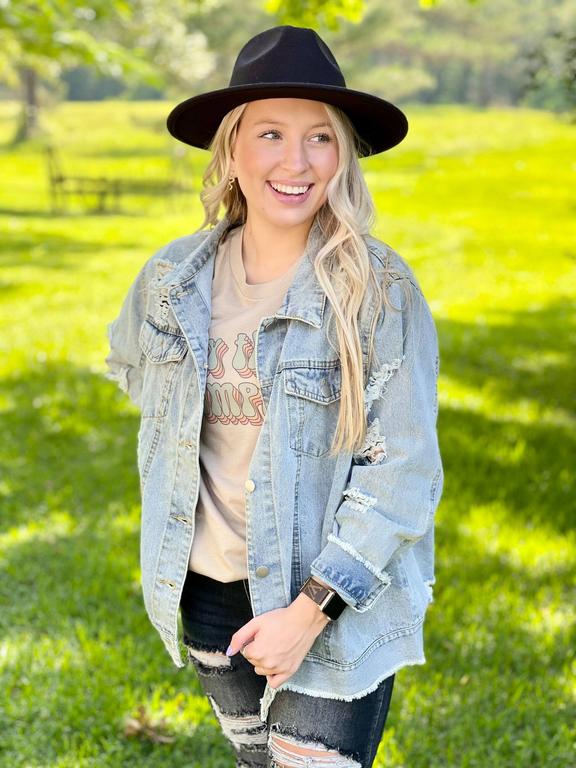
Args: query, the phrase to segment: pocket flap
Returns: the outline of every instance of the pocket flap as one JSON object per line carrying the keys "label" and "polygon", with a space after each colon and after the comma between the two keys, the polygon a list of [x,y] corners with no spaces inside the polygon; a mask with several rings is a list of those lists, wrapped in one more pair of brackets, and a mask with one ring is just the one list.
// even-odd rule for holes
{"label": "pocket flap", "polygon": [[185,337],[180,334],[176,334],[162,330],[157,327],[146,318],[142,324],[139,335],[139,345],[149,361],[156,363],[162,363],[181,360],[185,356],[187,349],[187,343]]}
{"label": "pocket flap", "polygon": [[285,390],[287,394],[303,397],[322,404],[328,404],[339,399],[341,394],[341,373],[339,365],[327,367],[297,367],[285,369]]}

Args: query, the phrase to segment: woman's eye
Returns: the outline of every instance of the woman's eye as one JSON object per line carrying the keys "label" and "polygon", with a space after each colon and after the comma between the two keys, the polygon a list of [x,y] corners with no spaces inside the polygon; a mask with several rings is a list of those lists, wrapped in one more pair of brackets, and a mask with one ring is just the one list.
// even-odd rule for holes
{"label": "woman's eye", "polygon": [[[322,139],[319,143],[327,143],[331,141],[330,135],[326,133],[322,133],[314,136],[314,139],[320,138]],[[271,130],[261,134],[261,137],[265,137],[274,134],[280,136],[279,132],[275,130]]]}

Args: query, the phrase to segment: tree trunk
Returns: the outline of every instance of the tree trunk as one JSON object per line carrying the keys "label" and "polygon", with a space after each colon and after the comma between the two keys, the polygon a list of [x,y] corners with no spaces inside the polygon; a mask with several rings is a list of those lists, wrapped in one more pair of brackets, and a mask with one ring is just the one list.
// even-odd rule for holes
{"label": "tree trunk", "polygon": [[37,73],[30,67],[25,66],[20,68],[21,91],[22,97],[22,110],[19,125],[14,139],[15,143],[21,142],[34,137],[39,132],[39,123],[38,82]]}

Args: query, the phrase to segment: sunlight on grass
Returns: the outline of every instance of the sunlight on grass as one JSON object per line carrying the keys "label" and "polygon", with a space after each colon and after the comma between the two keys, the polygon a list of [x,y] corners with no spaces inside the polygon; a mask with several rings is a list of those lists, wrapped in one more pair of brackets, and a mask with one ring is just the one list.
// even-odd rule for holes
{"label": "sunlight on grass", "polygon": [[496,394],[490,392],[491,387],[490,382],[486,383],[481,390],[476,391],[462,385],[456,380],[446,375],[442,375],[440,380],[442,392],[439,396],[439,403],[455,410],[485,412],[489,410],[490,418],[503,422],[514,422],[526,425],[539,423],[559,427],[572,428],[576,427],[576,415],[567,410],[560,408],[542,407],[541,401],[518,398],[514,401],[499,400]]}
{"label": "sunlight on grass", "polygon": [[523,625],[526,630],[534,635],[541,635],[551,640],[557,635],[561,635],[565,634],[567,626],[575,625],[576,619],[576,609],[566,606],[561,607],[555,606],[543,606],[538,610],[531,609],[527,614],[524,619]]}
{"label": "sunlight on grass", "polygon": [[481,551],[503,558],[507,563],[521,573],[528,569],[532,575],[539,576],[556,572],[562,572],[573,565],[576,554],[576,542],[558,534],[553,529],[547,530],[542,526],[524,526],[520,528],[507,522],[508,513],[503,504],[494,504],[471,507],[465,520],[460,524],[458,530],[460,534],[474,541]]}
{"label": "sunlight on grass", "polygon": [[8,528],[5,532],[0,534],[0,559],[3,552],[7,552],[11,547],[17,547],[34,541],[48,543],[53,543],[60,537],[65,537],[70,535],[78,524],[68,512],[52,512],[40,521],[35,521],[12,528]]}

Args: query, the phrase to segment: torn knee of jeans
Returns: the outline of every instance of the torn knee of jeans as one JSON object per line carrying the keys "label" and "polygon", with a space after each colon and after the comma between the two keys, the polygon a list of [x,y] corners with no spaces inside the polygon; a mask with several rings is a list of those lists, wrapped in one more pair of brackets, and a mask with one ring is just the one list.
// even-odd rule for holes
{"label": "torn knee of jeans", "polygon": [[361,768],[361,764],[352,758],[344,755],[339,750],[331,750],[322,743],[321,739],[304,739],[298,736],[292,736],[275,732],[270,734],[269,745],[272,768]]}
{"label": "torn knee of jeans", "polygon": [[385,436],[380,433],[379,428],[380,426],[378,418],[374,418],[367,428],[364,443],[360,451],[354,454],[353,459],[356,464],[373,464],[382,463],[387,457],[385,440]]}
{"label": "torn knee of jeans", "polygon": [[231,658],[227,656],[224,652],[218,651],[210,651],[187,645],[187,652],[190,659],[196,662],[202,670],[207,673],[221,673],[231,668]]}
{"label": "torn knee of jeans", "polygon": [[255,751],[255,755],[254,760],[251,760],[249,755],[250,751],[245,749],[245,758],[239,757],[237,755],[236,761],[235,768],[262,768],[267,763],[263,763],[262,760],[261,750]]}
{"label": "torn knee of jeans", "polygon": [[268,731],[267,724],[260,721],[259,712],[241,712],[225,713],[218,705],[212,695],[208,695],[212,707],[221,727],[223,733],[237,750],[242,749],[249,751],[260,751],[268,744]]}
{"label": "torn knee of jeans", "polygon": [[377,500],[376,498],[365,493],[358,487],[353,486],[344,490],[343,495],[352,509],[359,512],[364,512],[375,505]]}
{"label": "torn knee of jeans", "polygon": [[368,384],[365,389],[364,400],[365,413],[367,414],[374,400],[382,396],[387,391],[386,383],[392,377],[394,373],[400,366],[405,357],[403,355],[402,358],[397,358],[385,363],[376,371],[371,375]]}

